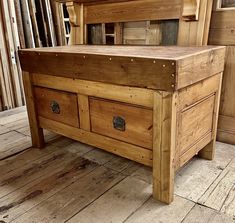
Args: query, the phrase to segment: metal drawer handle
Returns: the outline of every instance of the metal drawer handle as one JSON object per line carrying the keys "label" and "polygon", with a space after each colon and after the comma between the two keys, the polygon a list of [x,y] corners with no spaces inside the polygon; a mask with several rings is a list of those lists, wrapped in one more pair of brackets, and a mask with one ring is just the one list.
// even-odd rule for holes
{"label": "metal drawer handle", "polygon": [[125,131],[126,129],[126,124],[125,119],[121,118],[123,117],[118,116],[114,116],[113,119],[113,127],[117,130],[121,131]]}
{"label": "metal drawer handle", "polygon": [[51,111],[56,114],[60,114],[60,108],[59,104],[55,101],[51,101],[50,103]]}

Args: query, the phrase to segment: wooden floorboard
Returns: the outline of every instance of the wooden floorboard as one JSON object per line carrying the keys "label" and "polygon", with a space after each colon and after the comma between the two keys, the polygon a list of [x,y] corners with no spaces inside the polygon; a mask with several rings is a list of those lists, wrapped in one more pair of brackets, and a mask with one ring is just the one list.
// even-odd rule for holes
{"label": "wooden floorboard", "polygon": [[0,223],[14,222],[25,223],[41,223],[86,222],[119,223],[123,222],[130,223],[153,223],[176,223],[180,222],[187,223],[206,223],[235,222],[235,146],[220,143],[216,143],[216,158],[212,161],[203,160],[196,157],[176,174],[175,185],[175,201],[170,205],[165,205],[152,199],[151,195],[152,185],[152,169],[134,162],[108,153],[98,149],[46,131],[44,133],[48,142],[46,148],[41,150],[31,147],[30,133],[25,107],[1,113],[0,115]]}

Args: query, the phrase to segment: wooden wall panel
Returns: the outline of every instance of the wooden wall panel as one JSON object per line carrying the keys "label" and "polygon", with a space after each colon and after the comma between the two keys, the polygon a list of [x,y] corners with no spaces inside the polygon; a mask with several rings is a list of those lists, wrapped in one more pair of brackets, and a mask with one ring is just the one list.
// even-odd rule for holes
{"label": "wooden wall panel", "polygon": [[226,11],[217,11],[213,12],[212,17],[211,25],[210,30],[210,44],[221,45],[221,44],[226,45],[235,45],[235,10],[230,10]]}
{"label": "wooden wall panel", "polygon": [[[226,59],[222,90],[220,110],[219,118],[217,140],[228,143],[235,144],[235,10],[234,8],[228,9],[230,8],[222,9],[218,9],[216,8],[222,4],[218,4],[217,0],[214,0],[214,4],[211,23],[209,39],[209,44],[218,45],[227,45]],[[228,0],[226,4],[230,2]]]}
{"label": "wooden wall panel", "polygon": [[167,1],[155,0],[141,0],[133,2],[128,2],[130,1],[120,3],[100,4],[85,6],[84,10],[85,16],[84,21],[86,24],[101,23],[121,22],[136,21],[154,20],[171,19],[175,19],[180,18],[181,10],[181,0],[171,0]]}
{"label": "wooden wall panel", "polygon": [[223,85],[222,89],[221,102],[219,121],[218,130],[218,140],[229,143],[235,144],[235,46],[230,46],[228,47],[227,48],[227,56],[224,74]]}

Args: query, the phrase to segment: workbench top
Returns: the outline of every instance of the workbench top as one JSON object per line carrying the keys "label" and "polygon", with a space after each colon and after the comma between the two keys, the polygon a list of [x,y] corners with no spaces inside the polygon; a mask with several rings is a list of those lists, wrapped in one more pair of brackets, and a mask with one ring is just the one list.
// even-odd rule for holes
{"label": "workbench top", "polygon": [[121,85],[170,91],[174,91],[193,84],[223,71],[224,67],[225,53],[225,47],[215,46],[196,47],[160,46],[105,46],[78,45],[74,46],[68,46],[49,48],[26,49],[19,51],[19,55],[23,72],[36,73],[80,79],[108,83]]}
{"label": "workbench top", "polygon": [[110,56],[126,57],[135,58],[157,59],[172,60],[177,60],[182,59],[204,53],[210,52],[214,50],[224,49],[226,47],[220,46],[214,46],[194,47],[190,47],[168,46],[118,46],[96,45],[76,45],[72,46],[48,47],[43,48],[29,49],[25,49],[20,52],[29,53],[35,52],[38,53],[49,53],[54,54],[58,53],[71,54],[80,54]]}

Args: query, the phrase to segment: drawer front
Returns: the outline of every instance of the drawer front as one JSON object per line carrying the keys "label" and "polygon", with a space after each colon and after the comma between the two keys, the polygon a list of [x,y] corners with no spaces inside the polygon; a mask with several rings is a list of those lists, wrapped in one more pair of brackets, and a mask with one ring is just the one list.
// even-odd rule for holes
{"label": "drawer front", "polygon": [[53,90],[45,88],[37,87],[35,87],[34,90],[36,107],[38,114],[39,115],[46,118],[76,127],[79,127],[79,122],[77,96],[76,94],[69,93],[61,91]]}
{"label": "drawer front", "polygon": [[91,126],[91,130],[96,133],[114,138],[123,141],[140,146],[145,148],[152,149],[152,128],[153,114],[152,110],[140,107],[133,106],[128,104],[111,101],[94,98],[90,98],[90,106]]}

